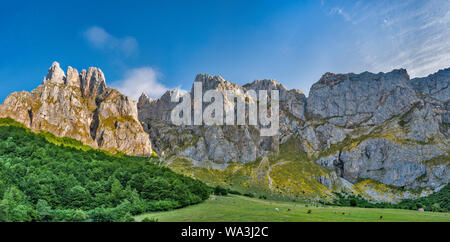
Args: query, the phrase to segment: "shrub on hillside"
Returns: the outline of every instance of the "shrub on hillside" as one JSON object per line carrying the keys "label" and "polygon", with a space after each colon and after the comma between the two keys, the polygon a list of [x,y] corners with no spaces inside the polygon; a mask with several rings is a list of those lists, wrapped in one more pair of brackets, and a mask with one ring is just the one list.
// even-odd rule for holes
{"label": "shrub on hillside", "polygon": [[239,192],[234,190],[228,189],[228,193],[236,195],[243,195]]}
{"label": "shrub on hillside", "polygon": [[222,196],[226,196],[228,194],[228,190],[224,188],[219,185],[215,187],[214,190],[214,194],[217,195]]}

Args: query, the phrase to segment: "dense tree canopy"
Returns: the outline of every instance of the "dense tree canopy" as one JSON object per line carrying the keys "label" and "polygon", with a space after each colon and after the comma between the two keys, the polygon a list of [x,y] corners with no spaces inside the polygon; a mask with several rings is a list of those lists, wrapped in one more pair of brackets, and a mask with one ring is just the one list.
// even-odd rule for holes
{"label": "dense tree canopy", "polygon": [[48,142],[48,134],[36,134],[22,127],[10,126],[0,126],[0,221],[132,221],[131,216],[139,213],[177,208],[201,202],[209,197],[210,190],[204,183],[173,172],[167,168],[161,167],[149,162],[149,158],[120,155],[112,155],[98,150],[82,150]]}

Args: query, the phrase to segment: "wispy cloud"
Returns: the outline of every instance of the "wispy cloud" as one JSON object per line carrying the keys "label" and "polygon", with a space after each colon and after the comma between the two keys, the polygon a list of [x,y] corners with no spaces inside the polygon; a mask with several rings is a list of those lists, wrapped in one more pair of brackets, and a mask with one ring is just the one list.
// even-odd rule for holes
{"label": "wispy cloud", "polygon": [[[335,7],[331,9],[329,14],[333,15],[335,14],[339,15],[343,17],[345,21],[352,22],[352,19],[350,15],[346,12],[344,10],[342,7]],[[324,3],[325,2],[320,3],[323,5]]]}
{"label": "wispy cloud", "polygon": [[97,26],[94,26],[87,29],[84,33],[85,38],[91,46],[97,49],[105,51],[117,53],[126,56],[130,56],[137,53],[138,48],[138,44],[135,38],[130,36],[126,36],[121,38],[116,37],[112,35],[102,28]]}
{"label": "wispy cloud", "polygon": [[356,43],[355,50],[361,53],[364,68],[374,72],[383,71],[388,71],[395,68],[406,68],[411,77],[424,76],[433,73],[440,69],[449,67],[450,63],[450,1],[444,0],[432,0],[426,1],[415,0],[411,1],[358,1],[346,5],[346,12],[342,7],[328,6],[331,14],[338,14],[354,24],[352,36]]}
{"label": "wispy cloud", "polygon": [[142,67],[138,68],[132,69],[126,72],[123,79],[112,83],[111,86],[118,89],[122,93],[128,96],[134,100],[137,100],[142,93],[144,93],[153,98],[158,98],[168,90],[169,88],[159,82],[158,79],[161,75],[151,67]]}

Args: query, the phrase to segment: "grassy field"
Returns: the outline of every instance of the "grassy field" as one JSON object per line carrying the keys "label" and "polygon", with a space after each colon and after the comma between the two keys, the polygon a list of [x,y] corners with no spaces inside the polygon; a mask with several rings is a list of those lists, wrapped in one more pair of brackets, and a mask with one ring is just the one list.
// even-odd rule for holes
{"label": "grassy field", "polygon": [[[368,222],[379,221],[388,222],[399,221],[410,222],[417,221],[430,222],[435,221],[450,222],[450,213],[444,213],[422,212],[409,210],[389,209],[378,209],[322,206],[318,207],[310,205],[288,202],[269,201],[234,195],[226,196],[213,196],[203,203],[176,210],[152,213],[136,216],[135,218],[138,222],[147,217],[156,219],[160,222],[285,222],[289,221],[308,222],[312,221],[321,222],[331,221],[344,222]],[[275,211],[277,207],[279,212]],[[310,209],[311,213],[307,214]],[[383,216],[382,220],[379,216]]]}

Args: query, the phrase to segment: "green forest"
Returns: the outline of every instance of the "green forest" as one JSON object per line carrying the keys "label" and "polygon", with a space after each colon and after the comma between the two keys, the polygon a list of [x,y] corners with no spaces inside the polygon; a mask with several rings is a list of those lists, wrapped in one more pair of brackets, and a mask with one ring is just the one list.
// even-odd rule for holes
{"label": "green forest", "polygon": [[[121,154],[113,155],[99,150],[75,148],[79,141],[64,140],[72,145],[57,144],[50,142],[48,133],[41,133],[37,134],[19,125],[4,125],[0,126],[0,221],[20,222],[25,221],[93,221],[98,222],[133,221],[132,216],[146,212],[168,210],[202,202],[209,197],[210,188],[200,181],[175,173],[169,169],[155,165],[148,157],[132,157]],[[56,137],[50,137],[55,140],[61,139]],[[9,121],[2,119],[3,124]]]}

